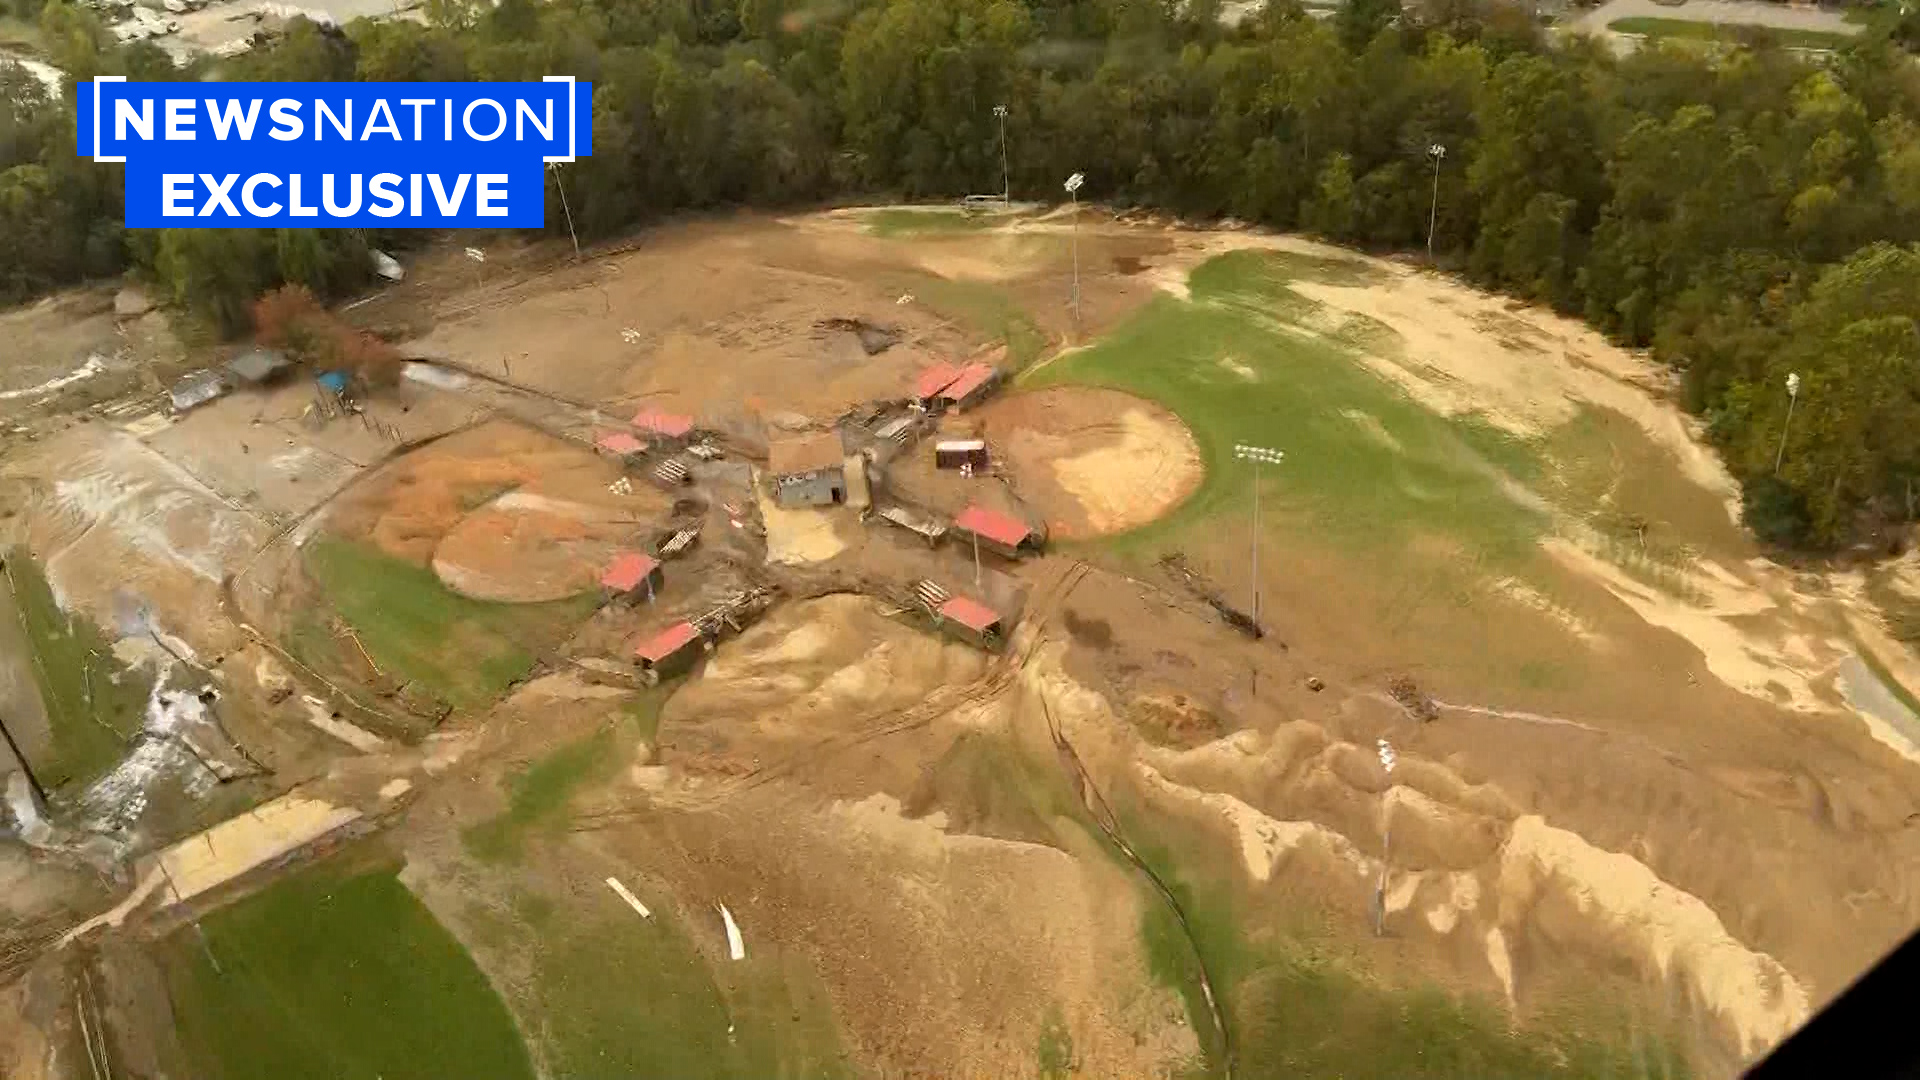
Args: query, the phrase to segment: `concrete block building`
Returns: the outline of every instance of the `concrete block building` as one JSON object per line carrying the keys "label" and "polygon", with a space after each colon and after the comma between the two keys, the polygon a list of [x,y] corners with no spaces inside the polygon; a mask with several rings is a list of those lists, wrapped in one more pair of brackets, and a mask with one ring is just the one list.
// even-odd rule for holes
{"label": "concrete block building", "polygon": [[845,472],[845,453],[839,436],[831,431],[776,441],[770,446],[769,469],[776,503],[784,509],[844,504],[848,497],[848,484]]}

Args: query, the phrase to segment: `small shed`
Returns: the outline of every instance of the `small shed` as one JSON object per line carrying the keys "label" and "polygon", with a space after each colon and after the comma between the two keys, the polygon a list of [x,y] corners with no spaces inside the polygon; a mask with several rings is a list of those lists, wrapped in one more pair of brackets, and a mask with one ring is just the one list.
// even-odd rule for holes
{"label": "small shed", "polygon": [[943,627],[972,642],[990,647],[999,645],[1003,631],[1001,617],[986,605],[965,596],[952,596],[937,608]]}
{"label": "small shed", "polygon": [[634,647],[634,660],[646,674],[648,681],[657,683],[660,679],[683,673],[692,667],[699,654],[699,644],[703,639],[699,631],[690,621],[680,621],[641,641]]}
{"label": "small shed", "polygon": [[972,363],[961,369],[952,382],[938,392],[938,398],[944,405],[957,409],[969,409],[985,400],[997,386],[999,381],[999,370],[987,363]]}
{"label": "small shed", "polygon": [[786,508],[844,504],[848,489],[845,473],[845,453],[839,436],[831,431],[773,442],[770,447],[769,471],[773,479],[773,491],[776,503]]}
{"label": "small shed", "polygon": [[1040,550],[1043,538],[1031,526],[1011,516],[984,508],[976,504],[968,507],[955,519],[954,528],[986,547],[1009,558],[1016,558]]}
{"label": "small shed", "polygon": [[283,353],[277,350],[264,348],[253,348],[242,353],[227,363],[225,370],[234,382],[241,385],[260,386],[270,384],[288,373],[292,367],[292,361]]}
{"label": "small shed", "polygon": [[937,469],[957,469],[968,465],[975,474],[985,472],[989,466],[989,456],[986,441],[978,439],[964,440],[943,440],[935,444],[935,463]]}
{"label": "small shed", "polygon": [[600,435],[595,441],[595,445],[598,450],[621,461],[625,462],[644,452],[645,448],[643,443],[632,435],[624,432],[613,432]]}
{"label": "small shed", "polygon": [[614,599],[624,599],[643,593],[650,602],[663,585],[663,575],[659,561],[644,553],[628,551],[617,553],[600,579],[601,587]]}
{"label": "small shed", "polygon": [[178,380],[169,391],[171,407],[176,413],[183,413],[220,397],[226,392],[226,386],[219,373],[210,370],[192,372]]}
{"label": "small shed", "polygon": [[652,409],[642,409],[632,419],[632,424],[642,435],[655,444],[678,446],[688,440],[694,429],[694,421],[691,416],[664,412]]}

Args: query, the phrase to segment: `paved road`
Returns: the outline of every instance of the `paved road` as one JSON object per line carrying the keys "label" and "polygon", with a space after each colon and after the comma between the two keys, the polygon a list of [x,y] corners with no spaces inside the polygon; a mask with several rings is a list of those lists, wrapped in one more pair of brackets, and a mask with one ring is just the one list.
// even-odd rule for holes
{"label": "paved road", "polygon": [[1862,27],[1845,21],[1840,12],[1808,7],[1802,8],[1753,0],[1689,0],[1681,6],[1667,6],[1647,0],[1611,0],[1571,21],[1570,25],[1598,34],[1605,33],[1609,24],[1620,19],[1646,17],[1708,23],[1758,25],[1781,29],[1813,30],[1844,34],[1857,34]]}

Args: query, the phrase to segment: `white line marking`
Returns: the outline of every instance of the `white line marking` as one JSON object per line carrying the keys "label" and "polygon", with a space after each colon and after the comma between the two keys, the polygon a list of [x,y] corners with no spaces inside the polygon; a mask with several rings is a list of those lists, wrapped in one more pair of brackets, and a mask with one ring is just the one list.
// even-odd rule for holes
{"label": "white line marking", "polygon": [[651,913],[648,908],[623,885],[617,878],[610,877],[605,879],[608,886],[623,900],[643,918],[651,918]]}

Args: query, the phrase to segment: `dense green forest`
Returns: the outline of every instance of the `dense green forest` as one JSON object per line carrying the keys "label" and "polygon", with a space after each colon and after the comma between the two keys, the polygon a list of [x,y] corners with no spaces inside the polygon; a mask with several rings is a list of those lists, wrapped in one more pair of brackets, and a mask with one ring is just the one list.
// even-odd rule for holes
{"label": "dense green forest", "polygon": [[[1235,26],[1222,25],[1218,0],[502,0],[430,0],[428,22],[358,22],[339,32],[300,22],[268,48],[179,71],[149,43],[116,49],[91,15],[60,0],[10,0],[16,15],[35,18],[53,61],[75,78],[110,71],[143,78],[222,78],[306,80],[531,79],[566,72],[595,83],[595,155],[566,170],[567,193],[583,236],[603,237],[673,212],[740,205],[791,205],[865,194],[921,199],[999,190],[1000,143],[993,105],[1007,104],[1014,194],[1050,199],[1068,172],[1085,171],[1088,197],[1202,218],[1228,216],[1378,249],[1423,249],[1432,206],[1435,257],[1487,285],[1582,316],[1627,345],[1647,346],[1683,375],[1685,395],[1746,487],[1748,521],[1767,540],[1816,549],[1890,537],[1915,517],[1920,438],[1920,68],[1901,50],[1902,23],[1874,30],[1836,56],[1809,59],[1755,38],[1729,51],[1649,49],[1623,59],[1587,39],[1550,42],[1517,5],[1485,0],[1353,0],[1329,21],[1277,0]],[[70,104],[46,98],[26,75],[0,64],[0,300],[17,300],[77,279],[135,267],[230,331],[244,328],[252,299],[285,280],[337,297],[364,284],[367,244],[405,240],[346,231],[122,231],[118,169],[75,158]],[[1801,386],[1789,423],[1788,372]]]}

